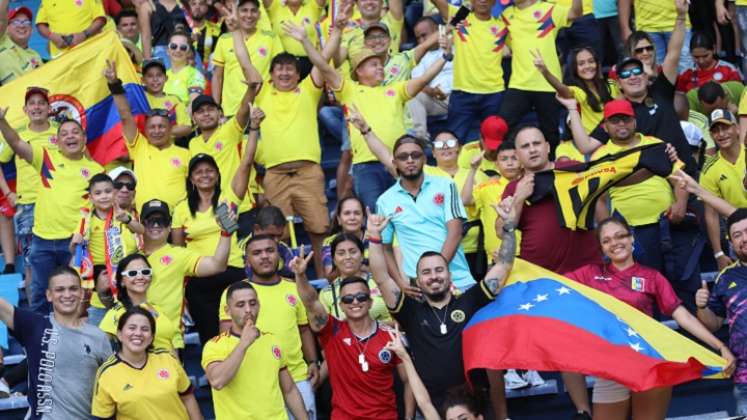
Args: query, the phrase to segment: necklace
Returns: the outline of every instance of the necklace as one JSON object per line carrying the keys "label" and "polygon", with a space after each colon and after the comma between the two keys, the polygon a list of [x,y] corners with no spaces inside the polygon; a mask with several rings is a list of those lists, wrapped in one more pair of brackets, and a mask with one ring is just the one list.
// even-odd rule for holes
{"label": "necklace", "polygon": [[[368,336],[364,338],[359,338],[354,332],[353,335],[354,335],[356,348],[359,352],[358,357],[358,362],[360,365],[362,372],[366,373],[369,369],[369,365],[365,357],[365,352],[370,341],[370,339],[375,333],[378,326],[378,322],[374,322],[374,327],[372,332]],[[366,341],[362,348],[361,347],[359,342],[363,340]]]}
{"label": "necklace", "polygon": [[434,316],[440,324],[439,328],[440,330],[441,335],[446,335],[447,333],[447,327],[445,323],[447,317],[448,309],[448,308],[450,304],[450,300],[445,307],[445,309],[443,319],[439,316],[433,306],[429,306],[434,314]]}

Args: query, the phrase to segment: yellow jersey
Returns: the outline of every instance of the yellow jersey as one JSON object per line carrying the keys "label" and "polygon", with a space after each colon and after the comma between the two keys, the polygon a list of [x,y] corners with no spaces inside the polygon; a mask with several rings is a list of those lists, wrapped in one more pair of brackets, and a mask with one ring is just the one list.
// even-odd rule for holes
{"label": "yellow jersey", "polygon": [[[61,34],[72,34],[82,32],[87,29],[96,18],[101,18],[106,19],[106,15],[101,0],[43,0],[36,16],[36,24],[44,23],[48,25],[51,32]],[[51,41],[49,44],[50,56],[54,57],[62,52]]]}
{"label": "yellow jersey", "polygon": [[277,34],[285,51],[296,56],[306,56],[306,53],[301,43],[286,34],[282,29],[281,22],[289,22],[302,27],[306,30],[307,37],[317,49],[319,45],[319,38],[316,33],[315,26],[319,21],[323,10],[319,5],[316,0],[304,0],[301,5],[298,11],[294,13],[285,3],[283,0],[272,0],[271,4],[268,10],[269,17],[274,31]]}
{"label": "yellow jersey", "polygon": [[177,72],[174,71],[173,67],[166,71],[167,80],[163,89],[165,94],[177,97],[186,108],[190,103],[190,94],[202,94],[206,87],[207,81],[201,72],[191,65],[187,65]]}
{"label": "yellow jersey", "polygon": [[726,159],[720,150],[713,159],[706,163],[703,168],[700,179],[700,184],[707,190],[738,208],[747,207],[747,194],[744,189],[743,180],[746,174],[745,167],[745,149],[742,147],[736,162],[733,164]]}
{"label": "yellow jersey", "polygon": [[[635,16],[637,30],[647,32],[669,32],[673,31],[677,14],[675,2],[671,1],[643,0],[636,0],[632,2]],[[690,27],[689,15],[685,13],[687,28]]]}
{"label": "yellow jersey", "polygon": [[161,149],[150,144],[146,138],[138,132],[134,142],[126,142],[130,157],[134,162],[134,171],[138,180],[137,193],[135,197],[136,209],[141,209],[144,203],[153,199],[159,199],[167,203],[172,212],[176,205],[186,198],[186,181],[190,154],[188,150],[171,144],[165,148]]}
{"label": "yellow jersey", "polygon": [[[496,212],[493,206],[499,204],[502,200],[503,192],[510,181],[505,178],[499,176],[490,179],[476,185],[473,191],[474,206],[479,217],[483,228],[485,251],[488,261],[493,262],[493,255],[499,248],[502,242],[495,229],[495,223],[498,217]],[[516,255],[519,255],[521,239],[521,232],[516,229]]]}
{"label": "yellow jersey", "polygon": [[30,71],[42,65],[43,63],[42,59],[38,52],[31,48],[24,48],[15,43],[6,32],[0,35],[0,85],[4,85]]}
{"label": "yellow jersey", "polygon": [[146,97],[151,109],[166,109],[169,113],[169,119],[172,124],[183,126],[191,126],[192,124],[191,120],[187,112],[185,105],[177,96],[169,94],[164,94],[160,96],[156,96],[146,91]]}
{"label": "yellow jersey", "polygon": [[[27,161],[14,154],[11,148],[3,140],[2,147],[2,159],[0,159],[3,163],[9,162],[15,155],[16,174],[16,200],[17,204],[32,204],[36,201],[38,192],[42,186],[41,179],[38,175],[38,171],[33,168]],[[44,147],[50,150],[57,150],[57,125],[54,123],[50,123],[50,127],[46,130],[40,132],[32,131],[28,123],[24,122],[24,124],[14,129],[21,139],[29,144]]]}
{"label": "yellow jersey", "polygon": [[[181,332],[179,328],[179,323],[165,316],[157,307],[147,303],[141,303],[140,307],[149,311],[153,316],[156,322],[156,332],[153,343],[154,349],[161,349],[173,352],[176,343],[180,343],[183,348],[183,342],[181,338]],[[121,302],[116,302],[112,308],[108,310],[99,324],[99,328],[103,331],[112,336],[116,336],[119,319],[127,310]]]}

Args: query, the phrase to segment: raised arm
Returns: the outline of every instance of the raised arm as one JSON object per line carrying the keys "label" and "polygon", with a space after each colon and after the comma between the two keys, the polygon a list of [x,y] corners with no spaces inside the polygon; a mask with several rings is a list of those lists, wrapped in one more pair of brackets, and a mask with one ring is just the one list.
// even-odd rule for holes
{"label": "raised arm", "polygon": [[[314,68],[318,73],[317,78],[320,76],[325,81],[335,90],[340,88],[342,81],[340,74],[335,70],[314,46],[309,39],[304,28],[293,24],[288,21],[282,22],[282,27],[286,34],[302,44]],[[313,79],[316,85],[321,86],[322,80]]]}
{"label": "raised arm", "polygon": [[423,56],[429,51],[432,46],[436,45],[439,41],[439,31],[435,31],[430,35],[422,42],[412,49],[413,53],[413,58],[415,63],[419,63]]}
{"label": "raised arm", "polygon": [[216,217],[216,221],[221,229],[220,238],[213,256],[203,256],[199,261],[195,270],[197,277],[206,277],[218,274],[224,272],[227,267],[227,263],[230,251],[231,237],[238,228],[237,217],[229,207],[228,211],[233,223],[230,225],[225,224],[221,219]]}
{"label": "raised arm", "polygon": [[681,170],[677,170],[674,174],[670,175],[669,179],[676,181],[680,187],[689,193],[694,194],[700,198],[709,206],[719,213],[722,217],[727,217],[733,213],[736,209],[733,205],[706,190],[691,177],[688,174]]}
{"label": "raised arm", "polygon": [[250,180],[251,172],[257,147],[259,128],[261,122],[265,116],[263,111],[258,106],[251,109],[248,138],[242,158],[236,173],[232,181],[231,186],[235,194],[239,198],[244,198],[246,194]]}
{"label": "raised arm", "polygon": [[440,420],[438,412],[433,405],[432,401],[424,384],[418,374],[411,358],[404,346],[397,326],[394,331],[389,329],[390,341],[386,346],[386,348],[397,355],[401,360],[406,372],[408,383],[425,420]]}
{"label": "raised arm", "polygon": [[568,12],[567,18],[569,22],[572,22],[583,15],[582,0],[572,0],[571,7]]}
{"label": "raised arm", "polygon": [[475,176],[479,168],[481,163],[484,156],[484,151],[474,156],[470,163],[470,170],[461,191],[461,199],[464,206],[468,206],[474,203],[473,191],[474,191]]}
{"label": "raised arm", "polygon": [[261,82],[254,82],[250,80],[246,80],[242,82],[248,86],[242,98],[235,117],[238,124],[243,130],[250,122],[250,118],[252,110],[252,104],[261,86]]}
{"label": "raised arm", "polygon": [[499,217],[503,222],[501,230],[497,232],[501,239],[501,245],[498,251],[495,263],[486,274],[484,281],[485,285],[494,295],[498,293],[505,283],[509,275],[514,263],[516,251],[516,233],[517,219],[514,205],[513,204],[514,197],[508,197],[494,207]]}
{"label": "raised arm", "polygon": [[448,22],[449,16],[449,12],[448,7],[449,3],[445,0],[431,0],[432,3],[436,8],[443,19]]}
{"label": "raised arm", "polygon": [[632,33],[630,26],[630,22],[632,5],[633,0],[618,0],[618,17],[621,34],[621,39],[624,43]]}
{"label": "raised arm", "polygon": [[601,142],[590,136],[586,132],[581,121],[581,117],[577,105],[577,101],[572,95],[568,98],[561,97],[559,93],[556,98],[568,111],[570,121],[570,125],[573,141],[579,151],[584,154],[592,153],[597,149],[602,146]]}
{"label": "raised arm", "polygon": [[136,10],[138,18],[138,23],[140,31],[140,37],[142,44],[142,50],[144,58],[148,59],[152,57],[152,42],[151,19],[151,14],[154,12],[153,7],[149,1],[138,1],[136,4]]}
{"label": "raised arm", "polygon": [[573,98],[573,95],[570,89],[560,80],[548,70],[539,50],[529,51],[535,59],[533,61],[535,66],[545,79],[555,90],[560,98]]}
{"label": "raised arm", "polygon": [[686,31],[686,18],[689,4],[689,0],[675,0],[675,4],[677,12],[675,23],[667,48],[667,53],[662,64],[662,72],[670,83],[674,84],[678,74],[678,67]]}
{"label": "raised arm", "polygon": [[[258,86],[262,81],[262,77],[258,70],[252,64],[249,53],[245,45],[244,36],[239,27],[237,7],[235,3],[229,2],[225,5],[219,2],[215,2],[215,7],[223,18],[226,25],[232,36],[233,45],[235,54],[245,79],[251,90],[252,86]],[[253,95],[249,101],[253,100]],[[270,6],[264,6],[267,8]]]}
{"label": "raised arm", "polygon": [[206,376],[212,388],[219,390],[230,384],[230,383],[238,371],[244,358],[245,352],[259,336],[259,331],[252,320],[247,320],[242,330],[239,342],[225,360],[218,362],[213,362],[208,365],[206,369]]}
{"label": "raised arm", "polygon": [[300,247],[300,255],[293,258],[290,263],[290,269],[295,273],[296,286],[297,290],[306,310],[310,327],[313,332],[318,332],[322,330],[327,323],[329,316],[324,306],[319,300],[317,292],[309,282],[305,274],[309,262],[313,256],[313,250],[308,256],[304,256],[304,247]]}
{"label": "raised arm", "polygon": [[404,18],[404,9],[403,0],[388,0],[388,5],[389,13],[394,20],[398,21],[402,21]]}
{"label": "raised arm", "polygon": [[8,107],[4,108],[0,108],[0,131],[6,142],[17,155],[31,164],[33,157],[32,147],[21,139],[17,132],[11,127],[6,119],[6,116],[9,109]]}
{"label": "raised arm", "polygon": [[392,153],[389,149],[378,137],[367,123],[362,115],[355,106],[351,104],[348,108],[348,121],[359,131],[366,141],[369,148],[379,161],[385,166],[387,170],[393,177],[397,177],[396,169],[393,163],[393,157]]}
{"label": "raised arm", "polygon": [[133,144],[136,138],[138,131],[137,126],[131,111],[121,80],[117,78],[116,67],[116,62],[107,60],[104,75],[106,79],[115,104],[119,113],[123,128],[123,132],[128,143]]}
{"label": "raised arm", "polygon": [[451,54],[451,42],[450,38],[446,36],[442,36],[439,40],[440,45],[443,52],[443,56],[435,60],[431,66],[419,77],[409,80],[406,87],[408,96],[414,97],[436,77],[441,72],[447,60],[443,57],[453,57]]}
{"label": "raised arm", "polygon": [[381,242],[381,234],[390,219],[369,212],[367,216],[367,230],[366,235],[369,240],[369,266],[374,279],[380,290],[383,298],[388,308],[395,308],[401,298],[402,291],[395,281],[389,276],[384,252],[384,248]]}

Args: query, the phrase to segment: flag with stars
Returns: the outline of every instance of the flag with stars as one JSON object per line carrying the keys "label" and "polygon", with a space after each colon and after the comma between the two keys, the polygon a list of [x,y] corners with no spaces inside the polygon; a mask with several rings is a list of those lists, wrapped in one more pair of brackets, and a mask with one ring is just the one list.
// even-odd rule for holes
{"label": "flag with stars", "polygon": [[726,364],[724,359],[630,306],[605,293],[583,285],[523,260],[517,259],[508,281],[495,300],[474,315],[463,332],[463,352],[465,372],[475,369],[520,369],[577,372],[613,380],[637,392],[664,386],[670,386],[702,378],[724,378],[722,371]]}

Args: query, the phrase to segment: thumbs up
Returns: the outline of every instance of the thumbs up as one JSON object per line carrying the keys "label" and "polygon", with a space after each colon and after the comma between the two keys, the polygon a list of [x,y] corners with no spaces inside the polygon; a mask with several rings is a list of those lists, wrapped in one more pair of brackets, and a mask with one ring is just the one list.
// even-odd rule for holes
{"label": "thumbs up", "polygon": [[710,293],[706,281],[702,281],[701,288],[696,292],[695,297],[695,302],[696,306],[700,309],[704,309],[707,305],[709,299]]}

